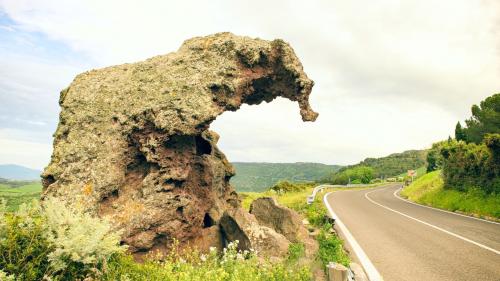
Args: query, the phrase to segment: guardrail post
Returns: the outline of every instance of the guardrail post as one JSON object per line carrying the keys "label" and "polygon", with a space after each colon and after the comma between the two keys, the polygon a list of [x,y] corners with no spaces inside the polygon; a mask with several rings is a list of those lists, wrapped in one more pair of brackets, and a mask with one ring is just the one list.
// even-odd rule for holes
{"label": "guardrail post", "polygon": [[328,277],[328,281],[348,281],[348,269],[344,266],[343,265],[338,263],[331,262],[327,265]]}

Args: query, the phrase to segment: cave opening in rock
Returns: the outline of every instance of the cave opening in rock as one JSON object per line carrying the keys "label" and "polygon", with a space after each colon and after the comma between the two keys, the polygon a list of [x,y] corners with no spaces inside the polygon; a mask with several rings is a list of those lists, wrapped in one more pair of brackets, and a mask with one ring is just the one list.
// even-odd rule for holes
{"label": "cave opening in rock", "polygon": [[211,154],[212,150],[211,144],[200,136],[195,136],[196,152],[197,155],[200,156],[206,154]]}
{"label": "cave opening in rock", "polygon": [[203,228],[207,228],[212,226],[216,224],[215,223],[214,221],[208,213],[205,213],[203,220]]}

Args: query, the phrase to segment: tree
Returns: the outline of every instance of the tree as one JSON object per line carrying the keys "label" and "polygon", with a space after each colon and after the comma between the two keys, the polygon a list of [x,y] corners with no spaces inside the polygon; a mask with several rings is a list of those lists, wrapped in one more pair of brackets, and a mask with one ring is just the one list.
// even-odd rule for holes
{"label": "tree", "polygon": [[334,184],[348,184],[349,180],[353,183],[358,182],[366,184],[370,182],[374,177],[374,169],[370,167],[366,166],[355,166],[355,167],[344,169],[333,175],[331,181]]}
{"label": "tree", "polygon": [[477,144],[481,143],[487,133],[496,134],[500,133],[500,92],[487,98],[478,105],[473,105],[471,109],[472,114],[471,118],[467,119],[465,122],[467,127],[462,129],[465,136],[467,142],[473,142]]}
{"label": "tree", "polygon": [[458,141],[466,141],[466,136],[463,128],[462,127],[460,122],[457,122],[455,129],[455,139]]}

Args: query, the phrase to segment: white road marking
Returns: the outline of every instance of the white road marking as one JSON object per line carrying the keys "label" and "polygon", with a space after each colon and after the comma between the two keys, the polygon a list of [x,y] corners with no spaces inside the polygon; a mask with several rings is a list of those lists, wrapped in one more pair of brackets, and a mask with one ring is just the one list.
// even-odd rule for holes
{"label": "white road marking", "polygon": [[395,197],[406,202],[417,206],[431,209],[447,213],[459,216],[477,220],[489,223],[496,224],[500,224],[499,222],[496,222],[483,219],[470,216],[445,210],[428,206],[416,203],[403,198],[401,196],[397,195],[398,190],[401,190],[401,188],[398,188],[393,194]]}
{"label": "white road marking", "polygon": [[329,195],[334,192],[328,192],[323,198],[324,203],[328,210],[331,216],[335,220],[335,224],[340,228],[346,239],[351,246],[353,250],[363,267],[366,273],[369,280],[372,281],[383,281],[382,277],[361,247],[352,235],[347,228],[335,213],[329,204],[327,199]]}
{"label": "white road marking", "polygon": [[492,252],[498,255],[500,255],[500,251],[479,243],[467,238],[449,231],[434,225],[413,217],[393,209],[372,200],[372,199],[367,195],[376,191],[380,191],[385,189],[387,188],[382,188],[384,189],[379,189],[365,193],[365,198],[368,200],[372,203],[393,212],[408,218],[423,224],[450,235],[462,240],[468,242],[484,249]]}

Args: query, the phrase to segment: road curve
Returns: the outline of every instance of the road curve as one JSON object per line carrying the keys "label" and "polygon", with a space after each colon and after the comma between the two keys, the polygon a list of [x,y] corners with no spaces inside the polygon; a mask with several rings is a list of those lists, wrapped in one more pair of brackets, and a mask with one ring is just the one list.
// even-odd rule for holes
{"label": "road curve", "polygon": [[331,193],[325,200],[350,232],[354,238],[386,281],[433,281],[489,280],[500,281],[500,224],[475,219],[416,205],[401,199],[396,195],[401,184],[391,184],[379,188],[363,190],[348,190]]}

